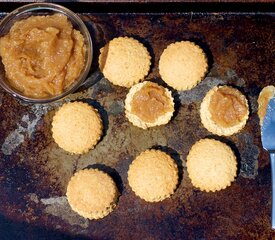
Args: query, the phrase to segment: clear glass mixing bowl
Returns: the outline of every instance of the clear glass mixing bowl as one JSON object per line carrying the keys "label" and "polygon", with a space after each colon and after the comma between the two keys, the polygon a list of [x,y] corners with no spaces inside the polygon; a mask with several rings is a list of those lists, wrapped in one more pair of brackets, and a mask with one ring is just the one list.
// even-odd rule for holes
{"label": "clear glass mixing bowl", "polygon": [[85,66],[76,80],[66,89],[62,94],[50,96],[46,98],[34,98],[25,96],[17,90],[11,87],[5,76],[5,70],[0,57],[0,86],[15,97],[30,103],[47,103],[55,101],[60,99],[77,90],[79,87],[85,80],[89,72],[91,65],[93,53],[92,42],[90,34],[87,28],[83,22],[75,13],[68,9],[62,6],[56,4],[48,3],[31,3],[33,4],[28,4],[16,9],[3,18],[0,24],[0,37],[6,35],[15,22],[20,20],[25,19],[31,16],[42,15],[50,15],[56,13],[60,13],[66,15],[68,19],[72,24],[75,29],[80,31],[84,37],[85,42],[86,46]]}

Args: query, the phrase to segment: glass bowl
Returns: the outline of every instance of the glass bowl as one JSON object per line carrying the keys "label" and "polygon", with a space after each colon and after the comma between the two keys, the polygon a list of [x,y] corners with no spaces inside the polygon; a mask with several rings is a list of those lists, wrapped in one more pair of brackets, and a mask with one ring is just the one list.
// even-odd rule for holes
{"label": "glass bowl", "polygon": [[34,98],[25,96],[19,91],[11,87],[5,76],[5,71],[0,56],[0,86],[15,97],[20,99],[26,102],[33,103],[47,103],[55,101],[60,99],[77,90],[80,86],[85,80],[89,72],[91,65],[93,53],[92,42],[90,34],[87,28],[83,22],[75,13],[68,9],[62,6],[56,4],[48,3],[31,3],[33,4],[28,4],[16,9],[10,13],[1,21],[0,26],[0,37],[6,35],[15,22],[20,20],[25,19],[31,16],[42,15],[51,15],[55,13],[60,13],[65,15],[72,24],[75,29],[80,31],[83,36],[86,47],[85,61],[85,65],[77,79],[67,88],[61,94],[57,95],[53,95],[46,98]]}

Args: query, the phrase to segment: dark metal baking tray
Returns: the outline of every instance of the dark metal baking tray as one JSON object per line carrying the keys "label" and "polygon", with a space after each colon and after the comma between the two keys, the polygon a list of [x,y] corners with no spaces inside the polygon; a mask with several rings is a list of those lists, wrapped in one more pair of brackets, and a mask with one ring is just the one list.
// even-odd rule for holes
{"label": "dark metal baking tray", "polygon": [[[95,149],[84,155],[69,155],[56,145],[51,136],[51,121],[55,110],[61,103],[45,105],[27,105],[16,100],[0,89],[0,239],[272,239],[270,220],[271,204],[271,182],[268,156],[261,147],[259,121],[256,113],[258,94],[264,86],[274,83],[274,13],[271,4],[246,4],[246,11],[238,12],[238,5],[214,4],[114,4],[63,3],[79,14],[89,28],[94,42],[95,54],[90,77],[98,79],[97,60],[100,47],[113,38],[119,36],[132,36],[144,43],[152,55],[152,68],[147,79],[163,84],[158,73],[158,63],[160,55],[166,46],[174,41],[193,40],[206,51],[210,65],[210,70],[205,79],[191,91],[173,93],[176,100],[176,112],[171,122],[167,125],[146,130],[139,129],[131,125],[124,116],[123,107],[127,89],[114,86],[106,80],[102,79],[89,88],[71,95],[63,101],[78,100],[86,101],[98,108],[104,120],[105,133],[103,138]],[[237,87],[248,97],[251,111],[248,123],[240,133],[221,139],[233,148],[238,158],[238,176],[235,182],[225,190],[213,193],[202,192],[192,187],[186,171],[185,160],[191,145],[201,138],[208,137],[217,138],[204,129],[200,122],[199,111],[200,103],[206,92],[213,86],[218,84],[227,84]],[[177,190],[172,198],[156,204],[147,203],[136,197],[130,189],[127,180],[128,166],[136,155],[152,146],[159,147],[169,152],[179,165],[181,181]],[[108,216],[103,219],[95,221],[87,221],[71,211],[65,196],[67,182],[74,172],[88,166],[96,166],[110,173],[116,181],[122,193],[117,208]],[[0,3],[1,18],[9,11],[19,6],[19,3]]]}

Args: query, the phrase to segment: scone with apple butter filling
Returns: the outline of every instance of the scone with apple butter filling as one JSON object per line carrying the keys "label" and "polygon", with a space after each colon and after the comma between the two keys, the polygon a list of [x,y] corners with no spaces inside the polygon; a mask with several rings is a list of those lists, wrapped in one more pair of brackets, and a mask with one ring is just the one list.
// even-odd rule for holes
{"label": "scone with apple butter filling", "polygon": [[169,90],[153,82],[146,81],[141,83],[137,84],[132,87],[127,95],[125,102],[125,112],[126,116],[133,125],[145,129],[156,126],[165,124],[169,122],[173,114],[174,110],[174,105],[173,98]]}
{"label": "scone with apple butter filling", "polygon": [[247,100],[245,96],[238,90],[234,88],[227,86],[216,86],[209,91],[206,95],[201,105],[200,112],[201,119],[202,123],[206,129],[214,134],[228,136],[238,132],[244,127],[248,118],[249,114],[249,109]]}

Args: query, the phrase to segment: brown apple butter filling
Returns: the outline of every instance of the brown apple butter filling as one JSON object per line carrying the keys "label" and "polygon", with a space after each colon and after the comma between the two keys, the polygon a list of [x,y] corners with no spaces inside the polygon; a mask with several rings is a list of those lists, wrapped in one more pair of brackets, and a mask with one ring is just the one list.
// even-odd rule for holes
{"label": "brown apple butter filling", "polygon": [[0,55],[5,68],[5,74],[11,86],[23,93],[23,95],[36,98],[41,98],[62,93],[67,87],[73,83],[80,74],[85,64],[85,54],[86,48],[84,42],[84,38],[81,33],[73,28],[72,24],[68,20],[66,16],[61,14],[56,14],[47,16],[32,16],[26,19],[15,22],[11,28],[9,33],[0,39]]}
{"label": "brown apple butter filling", "polygon": [[230,127],[234,126],[238,124],[242,121],[248,110],[247,108],[245,96],[241,94],[238,90],[230,87],[225,86],[220,88],[212,95],[209,107],[212,119],[215,123],[223,127]]}
{"label": "brown apple butter filling", "polygon": [[259,107],[258,108],[258,113],[259,117],[261,120],[262,123],[266,114],[268,104],[270,100],[274,95],[274,92],[272,90],[268,91],[267,89],[264,91],[262,91],[259,97],[258,102]]}
{"label": "brown apple butter filling", "polygon": [[155,83],[146,83],[139,91],[135,93],[132,99],[131,105],[132,113],[138,116],[143,121],[151,123],[156,121],[159,117],[170,111],[173,111],[173,107],[170,99],[167,95],[164,87],[160,86]]}

